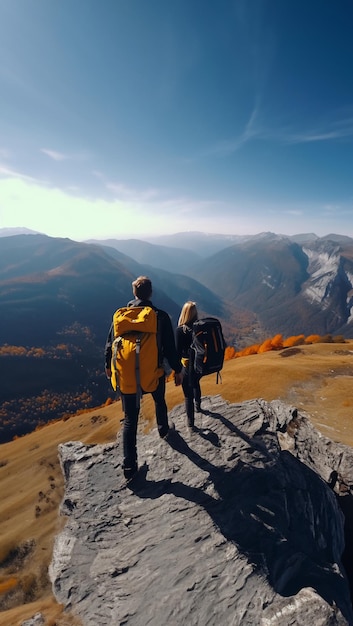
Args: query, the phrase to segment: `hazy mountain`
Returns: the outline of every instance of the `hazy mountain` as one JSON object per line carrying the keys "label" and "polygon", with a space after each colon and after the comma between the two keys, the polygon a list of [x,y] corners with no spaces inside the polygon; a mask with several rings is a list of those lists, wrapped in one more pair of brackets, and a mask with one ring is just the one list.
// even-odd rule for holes
{"label": "hazy mountain", "polygon": [[[12,413],[24,413],[32,415],[34,422],[42,416],[36,416],[44,391],[54,396],[55,400],[48,398],[44,400],[55,406],[52,411],[45,411],[49,419],[68,411],[73,412],[79,408],[82,401],[94,406],[105,401],[110,391],[110,386],[104,375],[104,345],[114,311],[132,298],[132,282],[138,274],[149,273],[153,282],[153,303],[169,313],[175,327],[183,301],[196,297],[201,311],[219,316],[228,314],[219,297],[193,279],[147,266],[141,266],[133,259],[112,248],[47,237],[43,235],[4,237],[0,249],[0,375],[2,382],[2,399],[11,405]],[[3,414],[0,404],[0,416],[6,420],[10,408]],[[28,427],[22,426],[18,432],[28,432]],[[25,408],[20,404],[26,398]]]}
{"label": "hazy mountain", "polygon": [[339,243],[343,245],[346,244],[351,245],[352,243],[352,238],[346,235],[334,234],[331,233],[322,237],[323,238],[320,239],[333,241]]}
{"label": "hazy mountain", "polygon": [[142,266],[146,265],[162,269],[173,272],[177,271],[181,273],[192,265],[200,260],[201,256],[190,249],[186,252],[185,249],[162,245],[153,244],[145,241],[134,239],[120,240],[112,239],[106,240],[90,240],[87,242],[110,247],[115,249],[126,255],[131,257]]}
{"label": "hazy mountain", "polygon": [[10,227],[8,228],[0,228],[0,237],[5,237],[24,234],[27,235],[39,234],[38,232],[24,227],[16,227],[12,228]]}
{"label": "hazy mountain", "polygon": [[[197,254],[200,257],[207,258],[221,251],[232,246],[248,242],[255,243],[259,241],[274,241],[280,238],[289,239],[295,243],[302,244],[308,241],[314,241],[319,238],[313,233],[304,233],[295,235],[288,237],[285,235],[280,235],[270,232],[264,232],[253,235],[230,235],[207,233],[189,231],[189,232],[176,233],[175,235],[161,235],[154,237],[147,237],[146,240],[155,245],[170,246],[175,246],[180,249],[187,250]],[[187,269],[193,266],[191,261],[186,267]]]}
{"label": "hazy mountain", "polygon": [[[113,309],[131,299],[131,282],[139,274],[148,272],[153,281],[153,297],[155,304],[168,310],[174,320],[178,315],[185,300],[195,297],[204,311],[213,311],[221,315],[222,306],[218,297],[195,279],[155,268],[146,264],[142,266],[135,259],[120,252],[112,247],[75,242],[69,239],[52,238],[44,235],[34,235],[30,237],[20,235],[3,239],[0,251],[0,302],[5,312],[7,303],[15,307],[9,323],[13,318],[12,328],[17,328],[14,318],[18,315],[22,315],[21,309],[14,306],[16,301],[27,303],[26,310],[29,306],[36,308],[39,302],[53,302],[62,310],[57,317],[65,322],[67,317],[82,322],[84,317],[95,319],[99,310],[106,310],[109,317]],[[46,333],[46,337],[52,337],[53,326],[49,317],[46,326],[48,331],[38,325],[38,312],[28,320],[26,327],[33,322],[33,333]],[[5,334],[10,333],[3,323],[0,329],[0,340],[5,340]],[[13,341],[15,329],[7,339]],[[100,332],[97,325],[95,333]]]}
{"label": "hazy mountain", "polygon": [[300,245],[309,242],[314,241],[319,238],[316,234],[312,233],[305,233],[301,234],[297,234],[289,237],[289,239],[293,242],[300,244]]}
{"label": "hazy mountain", "polygon": [[[163,246],[173,247],[190,251],[203,258],[208,257],[227,247],[248,239],[248,236],[217,234],[211,234],[200,232],[187,231],[169,235],[163,235],[151,237],[146,237],[145,240],[153,244]],[[188,266],[192,266],[192,259]]]}

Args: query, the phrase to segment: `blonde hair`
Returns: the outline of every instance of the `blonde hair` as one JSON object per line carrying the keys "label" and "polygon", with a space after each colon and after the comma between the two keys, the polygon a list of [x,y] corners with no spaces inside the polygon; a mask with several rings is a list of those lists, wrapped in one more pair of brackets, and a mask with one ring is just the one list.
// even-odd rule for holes
{"label": "blonde hair", "polygon": [[192,301],[187,301],[182,307],[178,322],[179,327],[185,325],[189,326],[198,319],[198,314],[196,306],[196,303]]}

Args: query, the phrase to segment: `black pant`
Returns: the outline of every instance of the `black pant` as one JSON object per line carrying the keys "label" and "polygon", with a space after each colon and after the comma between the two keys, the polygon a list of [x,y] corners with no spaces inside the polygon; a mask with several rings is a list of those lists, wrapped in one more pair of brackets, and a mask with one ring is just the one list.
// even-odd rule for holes
{"label": "black pant", "polygon": [[194,425],[194,398],[197,405],[200,405],[201,399],[201,395],[200,378],[192,369],[191,372],[188,366],[187,368],[183,368],[183,376],[182,387],[185,399],[185,406],[189,425],[192,426]]}
{"label": "black pant", "polygon": [[[136,405],[136,394],[121,394],[124,415],[123,442],[124,467],[133,468],[137,463],[137,447],[136,445],[139,409]],[[164,437],[167,433],[169,429],[167,407],[165,400],[165,378],[164,374],[159,380],[157,388],[152,394],[155,405],[155,411],[157,424],[160,437]]]}

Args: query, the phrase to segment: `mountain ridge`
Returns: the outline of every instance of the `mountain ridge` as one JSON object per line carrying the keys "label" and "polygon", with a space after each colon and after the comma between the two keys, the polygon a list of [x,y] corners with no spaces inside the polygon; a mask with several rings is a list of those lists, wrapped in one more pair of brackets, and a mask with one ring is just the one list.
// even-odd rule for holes
{"label": "mountain ridge", "polygon": [[[28,399],[27,413],[37,414],[33,409],[44,400],[38,394],[37,378],[45,380],[44,397],[55,392],[57,413],[53,407],[52,418],[75,410],[73,394],[72,371],[78,381],[76,410],[104,403],[113,394],[104,375],[103,359],[104,345],[113,312],[131,299],[131,283],[138,274],[149,274],[153,281],[153,304],[169,312],[175,328],[183,302],[196,300],[200,316],[213,315],[221,320],[228,345],[239,348],[258,343],[279,333],[286,337],[294,335],[309,335],[353,337],[353,240],[344,236],[330,235],[325,239],[303,234],[301,245],[288,236],[271,233],[260,233],[230,246],[228,237],[223,238],[223,249],[203,259],[181,274],[177,262],[173,272],[161,267],[144,264],[111,246],[84,243],[37,234],[2,237],[0,248],[0,303],[2,322],[0,330],[0,374],[4,380],[2,397],[11,405],[11,415],[15,414],[18,407],[19,390],[17,378],[9,375],[16,367],[26,378],[26,384],[19,387],[29,392],[31,378],[34,392]],[[156,253],[157,259],[160,248],[149,244],[147,254]],[[9,417],[9,404],[5,412],[0,404],[1,421]],[[172,249],[171,254],[184,255],[183,251]],[[193,245],[193,234],[189,233],[189,244]]]}

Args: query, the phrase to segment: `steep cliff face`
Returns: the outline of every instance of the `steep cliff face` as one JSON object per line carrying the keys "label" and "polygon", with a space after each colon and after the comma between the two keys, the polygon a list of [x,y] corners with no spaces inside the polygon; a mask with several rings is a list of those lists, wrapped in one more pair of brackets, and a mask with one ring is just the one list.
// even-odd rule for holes
{"label": "steep cliff face", "polygon": [[190,269],[191,274],[221,296],[225,296],[233,306],[241,306],[255,313],[264,328],[273,333],[280,332],[285,335],[300,334],[340,334],[344,331],[345,335],[351,338],[353,331],[352,321],[353,251],[353,242],[351,238],[334,235],[321,238],[303,238],[303,240],[267,233],[262,236],[253,237],[225,249]]}
{"label": "steep cliff face", "polygon": [[353,264],[351,259],[345,254],[340,245],[331,241],[319,240],[302,249],[308,258],[308,279],[303,285],[303,293],[310,303],[318,304],[326,313],[330,324],[337,328],[350,323],[352,316],[352,308]]}
{"label": "steep cliff face", "polygon": [[322,245],[319,249],[302,248],[308,259],[308,266],[307,270],[310,276],[304,287],[304,292],[309,301],[314,301],[323,305],[326,309],[328,306],[328,297],[330,293],[332,284],[335,280],[340,268],[340,261],[339,246],[329,246],[325,243],[325,250]]}
{"label": "steep cliff face", "polygon": [[182,406],[176,407],[170,414],[177,427],[170,442],[160,440],[156,431],[138,436],[140,470],[136,479],[127,486],[122,477],[120,440],[113,444],[88,446],[73,441],[60,446],[60,458],[66,481],[66,490],[61,510],[67,517],[66,526],[56,539],[50,573],[56,598],[80,616],[85,626],[124,624],[139,626],[167,624],[230,624],[234,626],[315,625],[353,625],[353,617],[348,579],[342,563],[345,543],[345,521],[339,503],[341,497],[351,502],[353,479],[353,452],[350,448],[331,442],[316,431],[305,416],[279,402],[249,401],[239,405],[229,404],[217,396],[203,399],[204,413],[198,416],[198,431],[189,435],[185,426]]}

